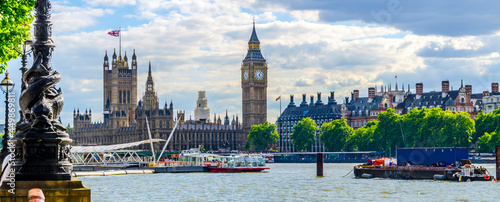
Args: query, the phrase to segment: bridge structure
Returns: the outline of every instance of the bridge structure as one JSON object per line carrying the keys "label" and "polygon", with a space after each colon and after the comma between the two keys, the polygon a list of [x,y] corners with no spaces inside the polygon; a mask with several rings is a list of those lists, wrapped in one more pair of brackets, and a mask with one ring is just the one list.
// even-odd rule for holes
{"label": "bridge structure", "polygon": [[74,170],[78,170],[82,171],[87,170],[101,170],[121,168],[122,169],[129,167],[140,167],[154,161],[152,156],[139,155],[150,151],[136,150],[130,150],[129,148],[135,147],[144,144],[161,142],[166,140],[160,139],[149,139],[151,140],[146,140],[128,143],[110,145],[94,146],[73,146],[71,149],[71,159],[73,163]]}

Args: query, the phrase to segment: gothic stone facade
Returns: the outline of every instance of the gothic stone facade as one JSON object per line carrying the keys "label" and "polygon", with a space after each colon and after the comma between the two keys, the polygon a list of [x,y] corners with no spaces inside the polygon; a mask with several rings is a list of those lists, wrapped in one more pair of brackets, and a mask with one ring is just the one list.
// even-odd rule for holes
{"label": "gothic stone facade", "polygon": [[267,94],[268,70],[266,61],[262,55],[260,48],[260,43],[255,30],[255,22],[254,22],[251,36],[248,45],[248,51],[246,57],[245,57],[241,66],[242,103],[243,125],[244,131],[248,134],[252,125],[261,124],[267,121]]}
{"label": "gothic stone facade", "polygon": [[[80,113],[79,109],[74,111],[74,126],[70,133],[74,145],[104,145],[124,143],[145,140],[149,138],[146,122],[146,116],[150,127],[152,138],[167,139],[177,121],[178,125],[167,148],[171,150],[182,150],[200,146],[209,150],[217,150],[224,145],[228,149],[243,150],[247,135],[243,134],[243,128],[236,116],[230,123],[227,111],[223,122],[215,114],[212,122],[206,119],[185,121],[185,112],[179,112],[174,116],[173,102],[161,108],[154,88],[154,83],[151,71],[151,64],[149,64],[148,76],[146,84],[146,90],[140,102],[132,107],[132,103],[137,103],[137,65],[136,56],[134,51],[132,62],[132,68],[128,68],[128,64],[126,54],[123,59],[113,54],[112,67],[109,67],[107,53],[104,58],[104,123],[92,123],[92,111],[87,111]],[[159,149],[163,145],[154,145]]]}

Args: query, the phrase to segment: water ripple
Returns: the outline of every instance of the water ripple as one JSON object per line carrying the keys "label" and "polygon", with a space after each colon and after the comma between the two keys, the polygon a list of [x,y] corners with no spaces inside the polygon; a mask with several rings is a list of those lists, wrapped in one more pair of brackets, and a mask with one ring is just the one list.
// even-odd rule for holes
{"label": "water ripple", "polygon": [[[316,164],[270,164],[271,169],[267,172],[257,173],[182,173],[176,174],[172,173],[137,175],[126,175],[99,177],[92,176],[86,177],[79,177],[83,184],[92,189],[92,201],[115,201],[126,202],[131,201],[135,202],[142,201],[354,201],[368,200],[373,201],[463,201],[497,201],[496,193],[500,192],[500,186],[493,182],[447,182],[427,180],[402,180],[380,179],[356,179],[352,177],[342,177],[352,169],[355,164],[324,164],[324,177],[316,177]],[[495,167],[491,164],[482,165],[493,173]]]}

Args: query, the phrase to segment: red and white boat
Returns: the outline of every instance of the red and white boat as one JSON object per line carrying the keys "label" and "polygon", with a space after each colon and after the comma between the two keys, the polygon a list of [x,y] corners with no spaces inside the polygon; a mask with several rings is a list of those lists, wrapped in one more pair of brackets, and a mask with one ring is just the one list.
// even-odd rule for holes
{"label": "red and white boat", "polygon": [[212,166],[208,167],[209,172],[216,173],[226,173],[249,172],[260,172],[270,168],[266,166],[264,159],[260,156],[224,156],[219,158],[222,160],[217,161],[217,166]]}

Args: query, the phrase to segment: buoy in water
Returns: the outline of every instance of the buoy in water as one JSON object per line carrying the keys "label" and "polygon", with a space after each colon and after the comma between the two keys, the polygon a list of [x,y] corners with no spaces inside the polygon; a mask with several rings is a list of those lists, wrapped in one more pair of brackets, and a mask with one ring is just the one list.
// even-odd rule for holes
{"label": "buoy in water", "polygon": [[373,178],[373,175],[372,174],[364,173],[364,175],[363,173],[361,177],[364,178]]}

